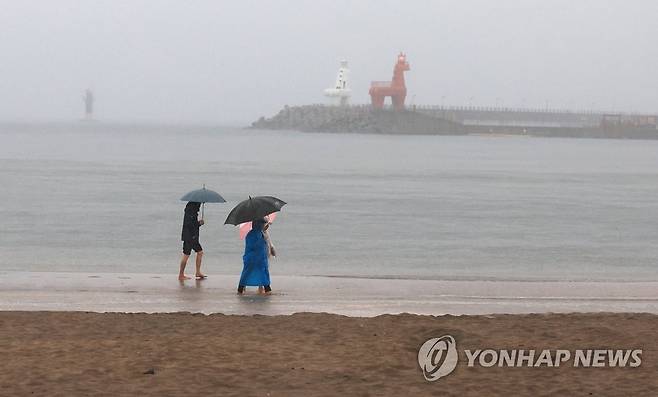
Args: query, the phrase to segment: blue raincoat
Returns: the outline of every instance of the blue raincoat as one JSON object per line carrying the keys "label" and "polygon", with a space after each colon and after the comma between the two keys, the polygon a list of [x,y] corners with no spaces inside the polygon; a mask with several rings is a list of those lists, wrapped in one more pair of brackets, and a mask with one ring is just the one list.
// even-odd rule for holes
{"label": "blue raincoat", "polygon": [[243,256],[243,268],[240,279],[239,285],[244,286],[266,286],[270,285],[270,280],[268,258],[269,245],[263,234],[263,230],[264,222],[253,221],[252,229],[247,235],[245,239],[245,252]]}

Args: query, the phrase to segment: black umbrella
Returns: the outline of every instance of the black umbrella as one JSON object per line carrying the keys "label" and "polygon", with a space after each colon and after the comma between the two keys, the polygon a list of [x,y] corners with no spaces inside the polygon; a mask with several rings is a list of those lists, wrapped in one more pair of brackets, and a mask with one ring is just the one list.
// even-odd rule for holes
{"label": "black umbrella", "polygon": [[236,207],[232,209],[227,218],[225,224],[239,225],[239,224],[260,219],[272,213],[280,211],[281,209],[286,203],[278,198],[270,196],[260,196],[256,197],[252,197],[239,203]]}

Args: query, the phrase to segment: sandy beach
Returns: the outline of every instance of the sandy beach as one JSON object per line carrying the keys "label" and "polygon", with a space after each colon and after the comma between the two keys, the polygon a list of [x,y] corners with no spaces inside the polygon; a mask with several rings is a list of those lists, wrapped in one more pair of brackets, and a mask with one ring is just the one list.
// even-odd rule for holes
{"label": "sandy beach", "polygon": [[[304,313],[287,316],[236,316],[181,313],[159,314],[131,314],[64,312],[0,312],[0,345],[5,357],[0,377],[0,396],[44,395],[52,396],[125,395],[161,396],[190,395],[293,396],[368,396],[433,395],[467,396],[486,395],[653,396],[658,394],[658,316],[649,314],[552,314],[465,316],[384,315],[370,318]],[[559,367],[468,367],[463,349],[643,349],[641,366],[634,368],[583,368],[565,364]],[[418,349],[428,338],[451,334],[457,342],[459,361],[453,373],[435,382],[428,382],[424,379],[417,360]]]}
{"label": "sandy beach", "polygon": [[[0,348],[7,358],[0,374],[0,396],[177,395],[308,396],[318,395],[397,396],[407,392],[416,395],[499,395],[652,396],[658,394],[658,330],[658,288],[655,282],[599,282],[440,280],[404,280],[318,277],[277,277],[273,296],[257,296],[252,288],[244,297],[234,294],[234,276],[213,275],[208,280],[179,283],[173,275],[147,274],[6,272],[0,280]],[[640,367],[581,368],[568,362],[559,367],[484,367],[477,362],[470,366],[466,351],[508,349],[540,350],[642,350]],[[416,355],[425,341],[446,335],[455,338],[459,360],[454,372],[434,382],[425,381]]]}

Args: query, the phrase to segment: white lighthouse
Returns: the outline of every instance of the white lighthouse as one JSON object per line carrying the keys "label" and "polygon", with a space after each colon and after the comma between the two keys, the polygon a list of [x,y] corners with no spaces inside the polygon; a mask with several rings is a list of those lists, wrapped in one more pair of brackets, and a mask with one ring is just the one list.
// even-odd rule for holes
{"label": "white lighthouse", "polygon": [[348,64],[346,60],[342,60],[338,73],[334,87],[330,88],[324,90],[325,96],[332,98],[337,98],[336,103],[341,106],[345,106],[348,105],[351,94],[351,90],[348,85],[349,77],[349,71]]}

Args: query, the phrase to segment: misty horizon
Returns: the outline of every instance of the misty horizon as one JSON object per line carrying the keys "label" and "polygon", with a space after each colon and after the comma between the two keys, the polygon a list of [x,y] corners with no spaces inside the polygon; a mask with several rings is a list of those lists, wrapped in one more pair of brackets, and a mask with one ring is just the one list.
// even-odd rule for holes
{"label": "misty horizon", "polygon": [[407,54],[411,69],[406,75],[408,91],[407,104],[616,110],[627,112],[658,113],[655,71],[658,67],[654,38],[658,36],[658,4],[648,1],[625,2],[609,1],[511,1],[500,4],[483,1],[351,2],[220,2],[202,1],[187,5],[175,2],[105,2],[61,1],[50,3],[4,1],[0,18],[0,50],[5,61],[0,64],[0,120],[78,120],[84,115],[83,92],[88,88],[94,89],[96,119],[112,121],[210,122],[247,124],[261,116],[272,116],[284,106],[331,102],[322,93],[333,84],[341,58],[349,62],[353,103],[369,103],[368,90],[371,81],[390,79],[396,56],[401,50]]}

